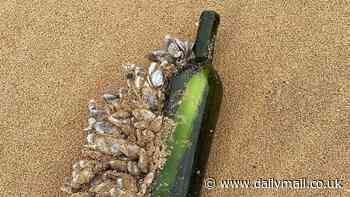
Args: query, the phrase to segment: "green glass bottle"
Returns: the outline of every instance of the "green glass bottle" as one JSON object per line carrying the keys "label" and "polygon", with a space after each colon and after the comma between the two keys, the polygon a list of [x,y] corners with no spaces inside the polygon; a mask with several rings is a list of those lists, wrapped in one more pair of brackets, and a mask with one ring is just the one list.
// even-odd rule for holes
{"label": "green glass bottle", "polygon": [[171,79],[168,86],[169,93],[165,109],[166,115],[175,121],[175,131],[168,139],[164,139],[168,146],[170,153],[164,166],[157,176],[152,192],[152,196],[157,197],[172,197],[197,196],[200,190],[207,161],[211,143],[217,119],[222,97],[222,85],[217,73],[212,66],[212,62],[216,35],[219,23],[219,15],[214,11],[203,11],[200,17],[199,26],[196,40],[194,44],[193,50],[195,57],[190,63],[192,66],[187,67]]}

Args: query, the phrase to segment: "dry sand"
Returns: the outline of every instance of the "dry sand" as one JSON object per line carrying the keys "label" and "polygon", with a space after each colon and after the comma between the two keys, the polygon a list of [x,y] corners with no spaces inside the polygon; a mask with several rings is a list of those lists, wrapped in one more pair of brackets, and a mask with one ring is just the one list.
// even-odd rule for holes
{"label": "dry sand", "polygon": [[[88,100],[121,85],[121,65],[128,62],[147,63],[143,56],[152,49],[159,47],[165,34],[185,38],[193,38],[196,31],[195,23],[202,9],[209,8],[217,10],[222,16],[216,53],[215,65],[221,76],[224,86],[223,104],[211,152],[207,175],[218,179],[229,178],[236,179],[279,178],[290,179],[303,177],[318,178],[341,178],[347,180],[346,186],[350,189],[350,82],[349,31],[350,11],[349,1],[238,1],[234,0],[200,1],[72,1],[68,0],[56,1],[4,1],[0,2],[0,71],[1,85],[0,98],[2,103],[0,109],[0,196],[50,197],[65,196],[59,190],[64,177],[70,173],[72,160],[79,158],[79,151],[84,136],[82,129],[86,124],[86,105]],[[350,196],[345,190],[238,190],[217,190],[203,191],[203,197],[210,196]]]}

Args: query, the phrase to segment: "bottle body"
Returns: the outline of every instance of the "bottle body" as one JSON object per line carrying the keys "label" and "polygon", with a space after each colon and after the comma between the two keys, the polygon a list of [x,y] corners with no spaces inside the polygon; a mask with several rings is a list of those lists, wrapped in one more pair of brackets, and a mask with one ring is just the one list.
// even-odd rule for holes
{"label": "bottle body", "polygon": [[169,152],[166,163],[157,176],[152,192],[152,196],[157,197],[174,197],[197,196],[200,190],[213,136],[213,131],[215,127],[222,97],[222,87],[221,82],[215,70],[213,69],[212,62],[216,33],[219,22],[219,15],[213,11],[204,11],[201,16],[196,41],[194,45],[193,50],[195,57],[191,63],[192,65],[196,65],[197,69],[195,70],[188,68],[182,71],[172,78],[168,85],[169,94],[167,97],[166,112],[168,117],[172,118],[175,123],[175,129],[172,134],[166,141]]}
{"label": "bottle body", "polygon": [[[181,99],[181,103],[177,108],[174,120],[176,124],[174,134],[167,141],[168,147],[171,152],[160,175],[154,191],[153,196],[185,196],[189,194],[194,197],[199,191],[203,177],[203,173],[205,170],[207,161],[212,139],[212,132],[215,128],[219,106],[221,102],[222,88],[219,88],[221,83],[211,65],[205,65],[197,72],[193,73],[185,83],[183,95]],[[187,77],[177,76],[182,80]],[[174,92],[179,91],[173,89]]]}
{"label": "bottle body", "polygon": [[223,86],[219,76],[217,72],[212,65],[208,65],[208,73],[207,77],[208,85],[208,92],[204,108],[204,112],[202,116],[202,121],[197,145],[194,159],[193,170],[191,180],[191,186],[188,195],[192,197],[199,196],[205,176],[207,170],[207,166],[209,155],[211,148],[215,130],[218,118],[223,96]]}

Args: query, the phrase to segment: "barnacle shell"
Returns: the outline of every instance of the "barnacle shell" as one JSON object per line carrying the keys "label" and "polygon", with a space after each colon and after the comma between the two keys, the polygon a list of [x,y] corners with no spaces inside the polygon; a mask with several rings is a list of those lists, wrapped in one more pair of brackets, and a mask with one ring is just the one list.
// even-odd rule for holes
{"label": "barnacle shell", "polygon": [[178,58],[182,56],[182,52],[179,46],[180,45],[175,44],[177,43],[171,42],[168,47],[168,51],[170,55],[176,58]]}
{"label": "barnacle shell", "polygon": [[148,157],[146,152],[143,148],[142,150],[141,148],[140,153],[138,164],[138,168],[142,171],[140,172],[147,173],[148,171]]}
{"label": "barnacle shell", "polygon": [[148,74],[151,75],[152,75],[152,74],[157,68],[157,63],[156,62],[152,62],[152,64],[151,62],[148,68]]}
{"label": "barnacle shell", "polygon": [[126,173],[122,173],[115,171],[108,171],[104,174],[109,174],[107,175],[109,178],[113,178],[113,180],[116,180],[116,188],[120,189],[124,191],[133,192],[138,192],[137,183],[135,178],[130,175]]}
{"label": "barnacle shell", "polygon": [[134,144],[124,143],[125,144],[121,144],[120,149],[120,150],[127,158],[132,159],[130,160],[137,159],[139,155],[139,153],[140,147]]}
{"label": "barnacle shell", "polygon": [[88,109],[90,116],[91,117],[95,118],[97,121],[100,120],[104,119],[107,115],[108,117],[109,112],[107,110],[103,109],[101,109],[97,108],[97,106],[95,100],[90,100],[88,105]]}
{"label": "barnacle shell", "polygon": [[65,177],[64,180],[63,185],[60,189],[65,192],[69,193],[73,193],[77,192],[80,188],[79,184],[77,187],[74,187],[73,183],[72,185],[72,178],[70,177]]}
{"label": "barnacle shell", "polygon": [[87,127],[83,130],[89,132],[93,129],[94,129],[94,126],[96,122],[97,122],[95,118],[91,117],[88,119],[88,127]]}
{"label": "barnacle shell", "polygon": [[128,73],[127,73],[126,77],[127,81],[127,84],[129,88],[133,88],[135,85],[135,77],[134,73],[130,73],[132,72]]}
{"label": "barnacle shell", "polygon": [[102,97],[107,104],[109,104],[113,105],[119,102],[120,100],[120,96],[118,95],[108,94],[104,94]]}
{"label": "barnacle shell", "polygon": [[138,120],[142,120],[149,121],[153,120],[156,116],[152,111],[145,109],[136,109],[132,111],[133,116]]}
{"label": "barnacle shell", "polygon": [[110,155],[104,154],[102,152],[94,150],[84,147],[83,147],[81,151],[82,153],[82,157],[88,159],[92,159],[94,160],[106,162],[111,160],[114,158]]}
{"label": "barnacle shell", "polygon": [[123,110],[119,110],[111,115],[114,116],[112,117],[119,119],[126,119],[131,117],[131,113],[127,111]]}
{"label": "barnacle shell", "polygon": [[168,41],[166,41],[166,48],[169,54],[176,59],[176,64],[178,65],[185,66],[187,63],[192,57],[192,50],[193,44],[187,41],[182,41],[178,39],[173,39],[169,36],[167,37]]}
{"label": "barnacle shell", "polygon": [[125,88],[120,88],[119,91],[119,97],[121,98],[125,97],[128,93],[128,90]]}
{"label": "barnacle shell", "polygon": [[134,123],[134,127],[138,129],[146,129],[148,127],[149,123],[146,121],[139,121]]}
{"label": "barnacle shell", "polygon": [[164,76],[162,70],[157,70],[153,72],[150,77],[151,77],[151,82],[153,86],[158,87],[162,86],[164,83]]}
{"label": "barnacle shell", "polygon": [[127,118],[121,118],[120,113],[117,112],[113,114],[109,116],[108,115],[108,119],[109,121],[117,126],[126,125],[131,123],[131,120]]}
{"label": "barnacle shell", "polygon": [[155,132],[159,132],[161,130],[163,121],[163,117],[161,116],[156,117],[150,124],[150,128],[149,126],[150,130],[151,130]]}
{"label": "barnacle shell", "polygon": [[146,77],[145,72],[143,68],[139,68],[135,70],[135,76],[136,74],[135,83],[135,87],[138,89],[142,88],[144,86],[146,79]]}
{"label": "barnacle shell", "polygon": [[[115,181],[119,179],[120,178],[119,175],[121,173],[115,170],[108,170],[104,172],[102,176],[102,179],[105,180],[111,180]],[[116,185],[118,185],[117,181],[115,184]]]}
{"label": "barnacle shell", "polygon": [[143,130],[138,130],[136,131],[137,139],[137,143],[141,146],[145,146],[145,145],[153,140],[155,136],[152,131],[148,130],[149,129],[145,129]]}
{"label": "barnacle shell", "polygon": [[143,196],[145,193],[146,195],[147,189],[152,183],[154,179],[155,174],[153,173],[155,172],[151,172],[146,175],[140,188],[140,190],[138,194],[139,196]]}
{"label": "barnacle shell", "polygon": [[128,164],[127,169],[128,167],[128,171],[131,175],[135,176],[139,176],[141,172],[138,166],[137,162],[131,161],[129,161]]}
{"label": "barnacle shell", "polygon": [[115,159],[114,160],[110,160],[108,163],[108,165],[109,165],[111,169],[116,170],[120,172],[127,172],[127,163],[129,163],[125,160],[121,160]]}
{"label": "barnacle shell", "polygon": [[99,184],[92,186],[89,190],[89,192],[93,193],[102,194],[109,193],[111,189],[115,187],[116,182],[112,180],[105,180]]}
{"label": "barnacle shell", "polygon": [[107,166],[100,162],[92,160],[80,160],[73,165],[72,178],[72,186],[76,188],[79,188],[81,185],[89,183],[95,176],[96,174],[105,169],[106,169]]}
{"label": "barnacle shell", "polygon": [[97,110],[97,105],[95,100],[90,100],[88,104],[88,109],[90,113],[92,113]]}
{"label": "barnacle shell", "polygon": [[155,110],[158,105],[159,104],[157,96],[157,92],[154,90],[148,87],[146,87],[142,89],[142,100],[147,104],[150,109]]}
{"label": "barnacle shell", "polygon": [[117,139],[107,135],[99,134],[89,134],[88,137],[88,142],[90,142],[88,146],[86,147],[91,148],[100,151],[106,154],[116,155],[120,155],[121,153],[121,147],[122,145],[128,143],[123,139]]}
{"label": "barnacle shell", "polygon": [[108,122],[102,121],[100,122],[96,122],[94,125],[95,130],[96,128],[97,133],[102,133],[100,134],[107,133],[112,133],[117,131],[116,128],[114,128],[112,124]]}
{"label": "barnacle shell", "polygon": [[166,61],[170,63],[175,64],[176,60],[175,58],[171,56],[168,52],[162,49],[160,50],[156,50],[151,52],[148,56],[148,58],[152,61],[158,62],[162,62]]}
{"label": "barnacle shell", "polygon": [[[154,87],[159,87],[163,85],[165,80],[162,67],[157,64],[159,63],[153,62],[149,65],[148,69],[148,73],[149,79],[148,77],[149,85],[150,85]],[[165,63],[167,62],[166,60]]]}
{"label": "barnacle shell", "polygon": [[88,144],[93,144],[94,142],[94,138],[95,134],[93,133],[91,133],[87,135],[86,139]]}
{"label": "barnacle shell", "polygon": [[112,143],[111,146],[110,150],[112,154],[118,154],[120,151],[120,144],[116,143]]}
{"label": "barnacle shell", "polygon": [[182,41],[178,39],[171,38],[171,37],[167,35],[164,39],[164,43],[165,45],[164,49],[152,51],[149,55],[149,59],[152,61],[163,62],[165,61],[171,64],[175,64],[180,67],[186,66],[186,65],[193,57],[194,56],[192,52],[193,44],[193,43],[186,41]]}

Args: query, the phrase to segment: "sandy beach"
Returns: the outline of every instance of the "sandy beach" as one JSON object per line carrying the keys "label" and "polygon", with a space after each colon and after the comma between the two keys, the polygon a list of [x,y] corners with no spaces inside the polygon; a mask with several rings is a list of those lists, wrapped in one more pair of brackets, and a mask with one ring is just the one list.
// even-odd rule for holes
{"label": "sandy beach", "polygon": [[350,5],[348,1],[238,1],[234,0],[198,1],[53,1],[27,1],[3,1],[0,6],[0,98],[2,103],[0,109],[0,196],[23,197],[52,197],[67,196],[59,190],[64,178],[70,174],[73,161],[79,160],[80,148],[84,141],[83,129],[87,124],[87,102],[91,99],[98,99],[105,92],[118,89],[122,83],[122,65],[128,63],[148,64],[145,54],[156,48],[160,48],[165,35],[194,40],[197,19],[203,9],[214,9],[222,16],[218,34],[214,64],[221,77],[224,87],[224,97],[209,159],[206,177],[212,177],[217,180],[230,179],[297,179],[306,177],[310,179],[343,179],[344,189],[224,189],[202,190],[202,197],[257,196],[261,197],[280,196],[290,197],[299,196],[348,196],[350,187],[350,39],[349,23],[350,19]]}

